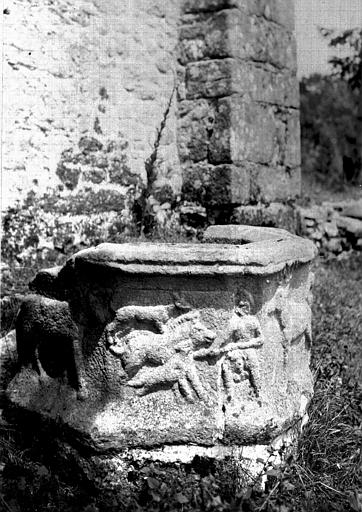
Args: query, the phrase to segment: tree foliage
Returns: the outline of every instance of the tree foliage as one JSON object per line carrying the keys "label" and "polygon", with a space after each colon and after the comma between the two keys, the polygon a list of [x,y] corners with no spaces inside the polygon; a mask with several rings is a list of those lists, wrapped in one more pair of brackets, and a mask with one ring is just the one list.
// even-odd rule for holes
{"label": "tree foliage", "polygon": [[303,78],[300,85],[301,99],[302,164],[303,172],[331,186],[339,186],[344,182],[354,181],[356,167],[358,163],[357,138],[356,98],[346,83],[336,77],[316,74],[307,78]]}
{"label": "tree foliage", "polygon": [[362,29],[355,28],[353,29],[349,29],[337,34],[333,30],[325,29],[321,29],[322,35],[328,39],[329,39],[329,46],[333,48],[344,48],[348,50],[348,54],[342,57],[340,56],[333,56],[329,61],[332,66],[334,71],[334,75],[346,81],[352,91],[361,92],[362,68]]}
{"label": "tree foliage", "polygon": [[339,185],[345,182],[356,184],[362,177],[362,90],[361,86],[362,74],[362,28],[354,28],[337,33],[335,30],[321,29],[322,35],[328,40],[328,44],[332,48],[345,50],[342,54],[331,57],[332,73],[326,76],[316,75],[303,79],[301,83],[302,160],[304,173],[309,173],[332,185]]}

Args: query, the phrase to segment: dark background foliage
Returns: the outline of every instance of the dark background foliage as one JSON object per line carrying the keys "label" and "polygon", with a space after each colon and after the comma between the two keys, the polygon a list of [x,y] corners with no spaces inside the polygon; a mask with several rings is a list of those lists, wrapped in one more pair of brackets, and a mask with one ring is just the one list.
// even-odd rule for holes
{"label": "dark background foliage", "polygon": [[322,33],[328,40],[332,48],[341,47],[348,52],[344,58],[335,56],[330,59],[333,72],[329,75],[321,75],[317,74],[302,79],[300,84],[301,106],[302,166],[305,180],[325,183],[325,187],[336,188],[346,185],[357,185],[361,183],[362,175],[362,93],[361,89],[362,63],[361,55],[362,49],[362,30],[357,28],[337,34],[330,30],[322,29]]}

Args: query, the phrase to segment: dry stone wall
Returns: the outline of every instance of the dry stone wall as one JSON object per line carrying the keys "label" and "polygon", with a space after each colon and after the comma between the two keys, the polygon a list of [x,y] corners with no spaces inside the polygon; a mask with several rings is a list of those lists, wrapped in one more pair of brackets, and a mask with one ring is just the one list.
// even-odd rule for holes
{"label": "dry stone wall", "polygon": [[355,250],[362,250],[362,200],[342,202],[325,202],[320,205],[311,206],[298,209],[299,219],[299,230],[300,234],[313,240],[320,253],[326,256],[336,256],[343,257],[346,251]]}

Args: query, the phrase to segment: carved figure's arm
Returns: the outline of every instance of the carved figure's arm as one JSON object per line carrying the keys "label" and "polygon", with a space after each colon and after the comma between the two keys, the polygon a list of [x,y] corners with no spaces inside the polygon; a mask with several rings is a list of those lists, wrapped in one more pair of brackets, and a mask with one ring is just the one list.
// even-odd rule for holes
{"label": "carved figure's arm", "polygon": [[195,359],[199,359],[207,357],[215,357],[220,356],[229,352],[240,349],[257,348],[263,345],[263,337],[259,337],[248,341],[242,341],[233,343],[229,343],[221,347],[214,348],[208,349],[202,349],[195,351],[193,355]]}

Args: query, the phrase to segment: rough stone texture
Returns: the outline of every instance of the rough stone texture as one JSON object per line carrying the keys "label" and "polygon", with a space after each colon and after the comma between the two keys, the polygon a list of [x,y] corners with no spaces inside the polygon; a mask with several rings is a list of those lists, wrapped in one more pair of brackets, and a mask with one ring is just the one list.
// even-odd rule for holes
{"label": "rough stone texture", "polygon": [[210,207],[214,207],[222,204],[230,206],[245,202],[249,199],[249,176],[246,169],[227,164],[223,164],[215,166],[204,162],[193,164],[193,165],[184,172],[184,182],[182,192],[185,201],[189,201],[198,204]]}
{"label": "rough stone texture", "polygon": [[30,368],[44,378],[48,377],[64,379],[81,395],[82,391],[82,366],[81,362],[78,327],[72,318],[69,307],[68,302],[56,300],[38,295],[27,295],[21,305],[16,320],[16,338],[18,362],[23,368]]}
{"label": "rough stone texture", "polygon": [[338,255],[351,249],[361,250],[362,242],[362,222],[361,201],[351,201],[349,202],[340,202],[336,203],[326,202],[319,206],[307,207],[304,208],[298,207],[297,212],[299,219],[299,224],[298,233],[311,239],[323,255]]}
{"label": "rough stone texture", "polygon": [[[233,165],[233,194],[214,194],[212,207],[232,202],[283,200],[295,197],[299,191],[299,126],[293,12],[292,0],[234,1],[186,1],[136,0],[130,3],[123,0],[60,0],[28,3],[14,0],[10,13],[4,19],[4,116],[5,120],[3,170],[8,188],[3,193],[3,207],[12,205],[32,190],[41,195],[50,190],[72,202],[73,195],[83,190],[118,192],[126,203],[128,194],[135,195],[140,186],[156,194],[167,186],[174,198],[179,196],[183,180],[187,188],[196,163],[202,162],[205,168]],[[219,169],[207,173],[217,181]]]}
{"label": "rough stone texture", "polygon": [[59,274],[62,267],[58,266],[47,269],[44,269],[38,272],[33,280],[29,284],[29,288],[36,293],[41,295],[47,297],[60,300],[65,300],[65,290],[59,277]]}
{"label": "rough stone texture", "polygon": [[0,408],[4,405],[6,396],[5,394],[7,386],[11,381],[15,375],[19,368],[17,362],[16,338],[15,331],[13,330],[8,332],[4,337],[0,338]]}
{"label": "rough stone texture", "polygon": [[[111,449],[119,452],[114,461],[122,465],[123,456],[138,458],[135,449],[152,449],[156,458],[163,455],[162,445],[180,445],[179,452],[187,455],[189,444],[207,447],[253,445],[254,462],[266,445],[286,433],[295,422],[301,419],[312,393],[312,379],[308,365],[311,339],[310,287],[312,282],[308,267],[316,252],[312,243],[285,232],[238,226],[217,226],[206,233],[207,244],[104,244],[78,253],[60,270],[48,270],[35,280],[32,288],[44,288],[44,283],[53,282],[47,291],[54,289],[54,278],[64,285],[68,302],[32,295],[22,305],[16,323],[19,361],[23,367],[8,386],[8,399],[21,411],[35,412],[44,420],[50,419],[63,426],[63,432],[70,444],[79,443],[104,455]],[[179,460],[177,454],[169,454],[169,460]],[[209,243],[220,240],[220,232],[224,243]],[[243,245],[233,245],[237,239]]]}
{"label": "rough stone texture", "polygon": [[266,206],[261,204],[241,206],[234,209],[232,220],[237,224],[244,224],[252,226],[260,226],[282,228],[294,233],[296,232],[298,223],[298,215],[296,209],[290,206],[274,202]]}
{"label": "rough stone texture", "polygon": [[360,199],[360,200],[352,202],[339,204],[338,207],[335,205],[334,209],[341,208],[343,216],[348,217],[354,218],[362,220],[362,199]]}
{"label": "rough stone texture", "polygon": [[260,242],[266,240],[284,239],[286,237],[294,235],[283,229],[281,229],[266,227],[260,227],[256,230],[254,227],[237,225],[215,225],[209,227],[205,233],[203,239],[206,242],[231,243],[239,245],[254,242]]}
{"label": "rough stone texture", "polygon": [[[181,162],[183,170],[183,191],[187,190],[187,200],[197,197],[200,165],[195,166],[194,161],[202,163],[207,172],[208,187],[213,174],[209,167],[231,163],[239,177],[238,183],[243,192],[234,192],[240,204],[256,201],[267,203],[277,200],[284,201],[298,195],[300,188],[299,100],[295,66],[295,43],[293,35],[293,2],[281,1],[246,2],[209,0],[200,2],[190,1],[185,2],[185,14],[181,17],[180,38],[180,62],[183,67],[184,86],[179,100]],[[213,207],[224,205],[228,195],[213,195]],[[199,203],[210,206],[203,198],[198,197]],[[188,129],[192,119],[192,129]]]}
{"label": "rough stone texture", "polygon": [[[159,128],[171,100],[171,105],[156,164],[160,181],[167,179],[176,190],[180,188],[176,142],[175,97],[171,98],[175,82],[175,49],[177,42],[178,1],[144,0],[127,1],[123,0],[61,0],[30,3],[14,0],[4,21],[4,46],[5,58],[3,82],[4,95],[3,99],[5,124],[4,139],[3,171],[6,178],[7,190],[3,192],[3,206],[11,205],[31,189],[41,193],[61,185],[71,188],[109,183],[114,188],[122,185],[122,175],[131,173],[145,180],[145,162],[152,152]],[[87,151],[82,143],[87,139],[95,142]]]}

